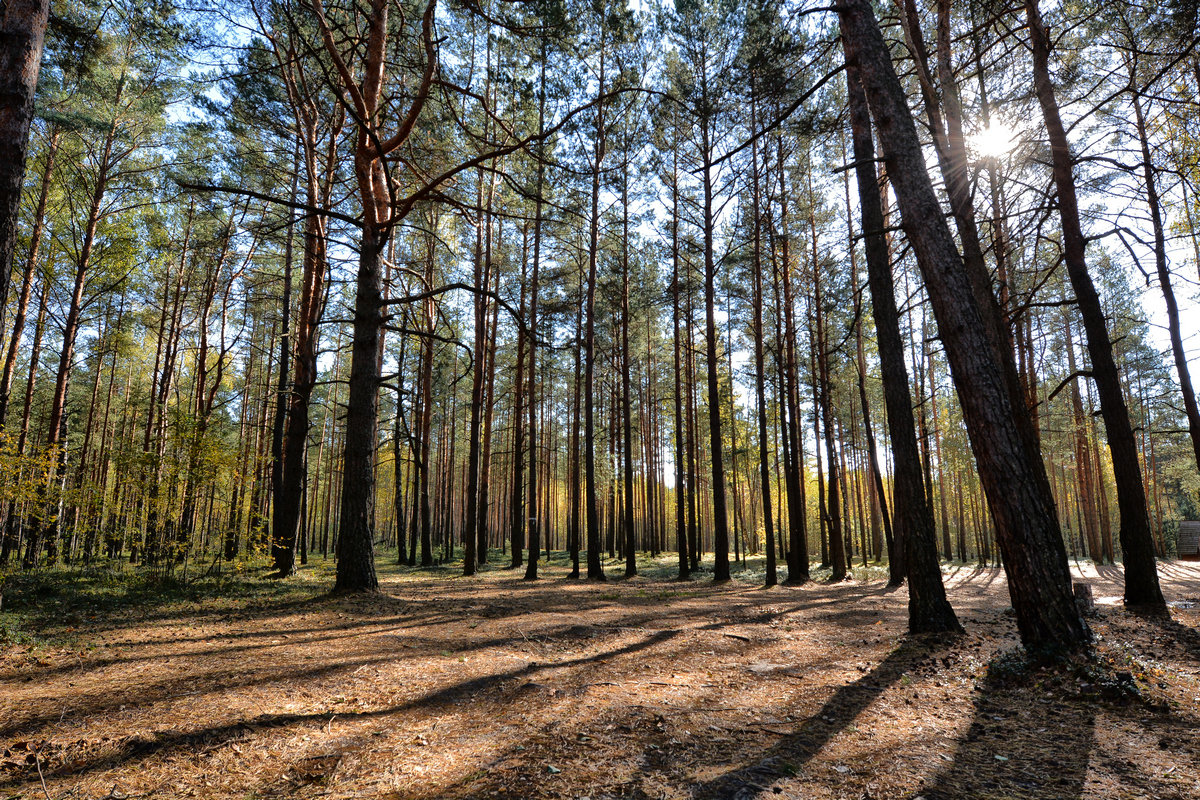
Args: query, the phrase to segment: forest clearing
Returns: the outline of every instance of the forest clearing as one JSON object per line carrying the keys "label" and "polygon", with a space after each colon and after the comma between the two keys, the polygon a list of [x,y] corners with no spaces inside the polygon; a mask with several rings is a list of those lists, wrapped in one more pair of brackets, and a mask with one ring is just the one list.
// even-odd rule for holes
{"label": "forest clearing", "polygon": [[58,609],[49,642],[6,647],[0,660],[0,797],[41,798],[38,764],[51,798],[187,797],[214,798],[854,798],[1196,798],[1200,782],[1200,564],[1180,562],[1159,565],[1171,616],[1140,619],[1120,606],[1120,569],[1073,564],[1072,577],[1093,583],[1098,611],[1090,621],[1097,638],[1094,674],[1070,665],[1032,670],[1021,665],[1002,571],[964,566],[946,568],[947,590],[967,633],[952,639],[906,638],[903,595],[880,579],[764,589],[753,569],[726,585],[641,578],[604,584],[564,581],[567,567],[557,558],[538,583],[523,582],[512,570],[486,570],[470,583],[448,570],[433,574],[381,565],[382,595],[329,598],[328,575],[306,569],[296,582],[247,580],[249,598],[215,595],[153,607],[142,600],[96,619],[84,605]]}

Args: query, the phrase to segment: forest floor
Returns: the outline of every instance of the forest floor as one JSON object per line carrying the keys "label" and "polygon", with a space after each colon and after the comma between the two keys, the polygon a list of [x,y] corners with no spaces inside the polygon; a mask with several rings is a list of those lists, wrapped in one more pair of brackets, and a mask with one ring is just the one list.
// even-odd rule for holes
{"label": "forest floor", "polygon": [[1120,568],[1072,567],[1095,586],[1097,660],[1032,669],[1017,656],[1015,626],[1002,572],[947,566],[948,592],[968,633],[949,641],[906,638],[906,591],[888,589],[877,570],[857,570],[858,580],[763,589],[754,570],[724,585],[669,582],[666,559],[653,576],[599,583],[569,582],[560,556],[535,584],[499,568],[467,580],[450,571],[381,567],[382,595],[366,598],[329,598],[330,566],[318,563],[290,582],[244,577],[157,593],[128,577],[95,573],[10,583],[0,623],[0,798],[563,798],[1083,798],[1200,798],[1200,564],[1160,563],[1171,618],[1141,618],[1120,607]]}

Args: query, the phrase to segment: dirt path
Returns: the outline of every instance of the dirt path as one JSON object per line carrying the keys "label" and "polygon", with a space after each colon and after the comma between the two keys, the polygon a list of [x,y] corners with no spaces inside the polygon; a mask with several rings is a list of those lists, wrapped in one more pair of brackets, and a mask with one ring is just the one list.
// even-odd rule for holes
{"label": "dirt path", "polygon": [[[1074,798],[1197,798],[1200,786],[1200,611],[1176,607],[1171,621],[1144,621],[1119,607],[1120,570],[1087,573],[1101,605],[1094,623],[1103,656],[1150,701],[1123,701],[1102,676],[1050,669],[1032,674],[987,664],[1016,640],[1002,572],[961,569],[946,574],[951,597],[969,634],[950,644],[904,640],[905,596],[878,583],[813,584],[797,589],[637,580],[599,585],[566,581],[556,569],[535,585],[500,570],[473,580],[405,573],[384,579],[385,596],[368,600],[318,598],[245,610],[211,607],[88,626],[77,647],[59,650],[11,648],[0,657],[0,797],[40,797],[39,765],[50,797],[613,798]],[[1163,564],[1164,587],[1171,600],[1200,600],[1200,565]]]}

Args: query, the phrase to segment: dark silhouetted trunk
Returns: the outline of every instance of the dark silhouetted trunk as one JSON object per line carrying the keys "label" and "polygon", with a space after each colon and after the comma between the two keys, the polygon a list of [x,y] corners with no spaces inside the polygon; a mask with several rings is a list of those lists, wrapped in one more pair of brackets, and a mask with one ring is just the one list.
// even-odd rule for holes
{"label": "dark silhouetted trunk", "polygon": [[914,123],[877,22],[868,0],[847,0],[838,11],[849,62],[857,64],[902,214],[903,225],[923,274],[958,392],[963,414],[996,528],[1019,630],[1025,647],[1036,652],[1084,647],[1092,635],[1075,607],[1068,566],[1051,490],[1037,444],[1016,419],[1026,411],[1017,406],[978,307],[973,290],[930,181]]}
{"label": "dark silhouetted trunk", "polygon": [[50,4],[49,0],[8,0],[0,9],[0,328],[4,327],[18,224],[30,128],[34,114],[34,101]]}
{"label": "dark silhouetted trunk", "polygon": [[1050,38],[1041,18],[1037,0],[1025,0],[1033,61],[1034,88],[1042,111],[1050,144],[1054,179],[1062,230],[1064,259],[1084,325],[1093,376],[1097,387],[1112,460],[1121,520],[1120,538],[1125,569],[1125,604],[1161,607],[1165,604],[1159,585],[1145,493],[1135,439],[1100,299],[1087,268],[1085,259],[1087,242],[1081,229],[1071,153],[1049,73]]}
{"label": "dark silhouetted trunk", "polygon": [[894,543],[888,558],[893,562],[892,583],[897,573],[907,576],[909,583],[909,628],[911,632],[958,630],[960,626],[946,597],[937,556],[934,523],[921,479],[921,470],[910,392],[888,248],[884,234],[885,224],[867,99],[860,81],[858,65],[847,55],[848,92],[855,170],[859,193],[866,262],[879,355],[885,405],[893,459]]}

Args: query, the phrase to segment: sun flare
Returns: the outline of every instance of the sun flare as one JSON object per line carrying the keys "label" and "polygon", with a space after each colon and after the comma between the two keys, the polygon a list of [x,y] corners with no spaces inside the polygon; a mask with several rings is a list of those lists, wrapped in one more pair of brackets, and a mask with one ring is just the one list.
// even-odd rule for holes
{"label": "sun flare", "polygon": [[968,137],[969,146],[979,157],[996,158],[1005,156],[1014,150],[1019,143],[1019,134],[1009,126],[999,122],[994,122],[988,127],[980,130]]}

